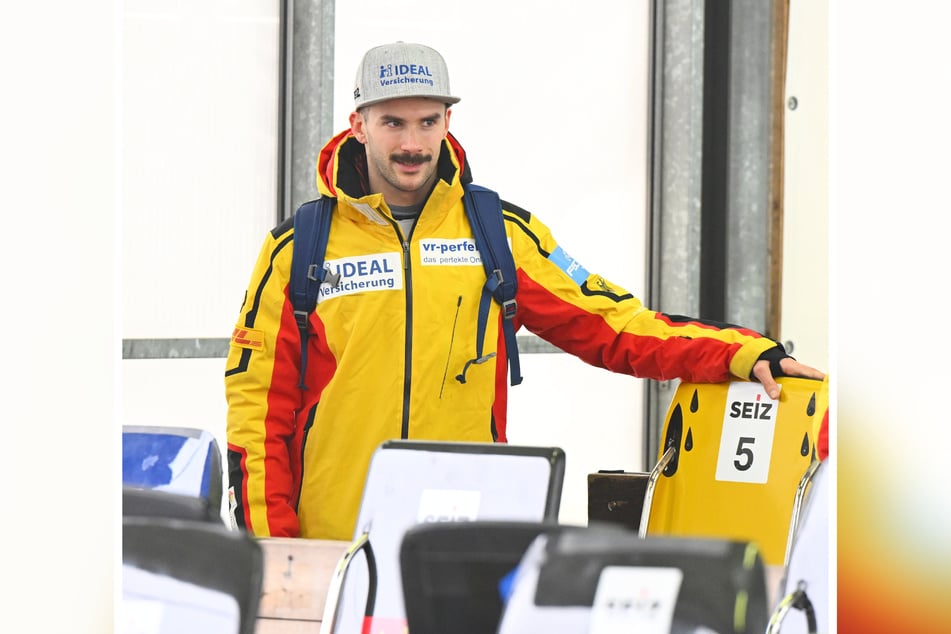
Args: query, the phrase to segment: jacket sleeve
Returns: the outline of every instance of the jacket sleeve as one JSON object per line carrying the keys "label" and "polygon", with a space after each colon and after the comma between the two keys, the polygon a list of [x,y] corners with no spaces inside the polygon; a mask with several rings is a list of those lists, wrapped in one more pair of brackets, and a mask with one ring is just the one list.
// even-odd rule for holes
{"label": "jacket sleeve", "polygon": [[727,324],[652,311],[626,290],[587,270],[557,243],[546,226],[534,216],[517,208],[506,208],[505,216],[508,223],[518,270],[518,320],[526,328],[552,344],[592,365],[643,378],[666,380],[677,378],[692,382],[721,382],[735,377],[748,381],[755,361],[766,351],[777,347],[778,343],[751,330]]}
{"label": "jacket sleeve", "polygon": [[296,426],[295,420],[300,404],[300,391],[297,387],[299,360],[299,337],[286,294],[291,259],[290,230],[279,227],[268,235],[255,266],[232,336],[225,374],[229,484],[229,499],[235,524],[258,536],[298,536],[299,526],[295,510],[297,493],[295,454],[292,449]]}

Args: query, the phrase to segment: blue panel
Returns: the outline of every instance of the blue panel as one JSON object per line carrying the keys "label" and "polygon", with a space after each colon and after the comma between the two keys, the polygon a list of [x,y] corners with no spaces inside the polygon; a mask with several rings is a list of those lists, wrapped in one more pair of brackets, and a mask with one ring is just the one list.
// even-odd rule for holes
{"label": "blue panel", "polygon": [[123,436],[123,483],[151,488],[157,486],[171,483],[173,475],[169,464],[177,457],[188,438],[182,436],[166,434],[126,433]]}

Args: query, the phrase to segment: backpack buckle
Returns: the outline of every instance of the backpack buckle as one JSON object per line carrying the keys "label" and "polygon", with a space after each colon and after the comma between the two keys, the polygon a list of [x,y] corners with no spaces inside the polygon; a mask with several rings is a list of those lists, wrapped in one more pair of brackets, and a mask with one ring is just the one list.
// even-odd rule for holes
{"label": "backpack buckle", "polygon": [[335,288],[339,285],[341,277],[340,272],[332,273],[329,268],[322,268],[315,264],[309,264],[307,271],[307,276],[310,280],[329,284]]}
{"label": "backpack buckle", "polygon": [[515,299],[513,299],[502,302],[502,314],[505,320],[509,320],[513,319],[517,311],[517,304]]}

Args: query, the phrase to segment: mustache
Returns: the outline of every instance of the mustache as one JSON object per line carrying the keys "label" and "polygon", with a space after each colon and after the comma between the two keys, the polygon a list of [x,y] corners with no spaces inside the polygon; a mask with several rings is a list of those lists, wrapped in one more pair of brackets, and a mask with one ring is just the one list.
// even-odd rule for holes
{"label": "mustache", "polygon": [[390,154],[390,160],[394,162],[409,165],[418,165],[432,161],[432,155],[411,154],[405,153],[403,154]]}

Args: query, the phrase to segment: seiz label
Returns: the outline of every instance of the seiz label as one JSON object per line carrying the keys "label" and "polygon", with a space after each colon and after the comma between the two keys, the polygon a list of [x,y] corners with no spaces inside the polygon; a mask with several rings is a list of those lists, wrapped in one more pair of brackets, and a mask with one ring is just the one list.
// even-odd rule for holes
{"label": "seiz label", "polygon": [[458,522],[475,521],[478,517],[481,495],[480,491],[468,490],[427,489],[422,492],[417,515],[417,523],[446,522]]}
{"label": "seiz label", "polygon": [[720,443],[716,474],[716,480],[765,484],[768,478],[778,403],[767,395],[761,384],[753,382],[734,382],[729,386]]}
{"label": "seiz label", "polygon": [[671,630],[672,620],[684,573],[678,568],[618,566],[606,566],[601,573],[593,602],[591,624],[589,632],[593,634],[627,634],[634,632],[641,634],[668,634]]}

